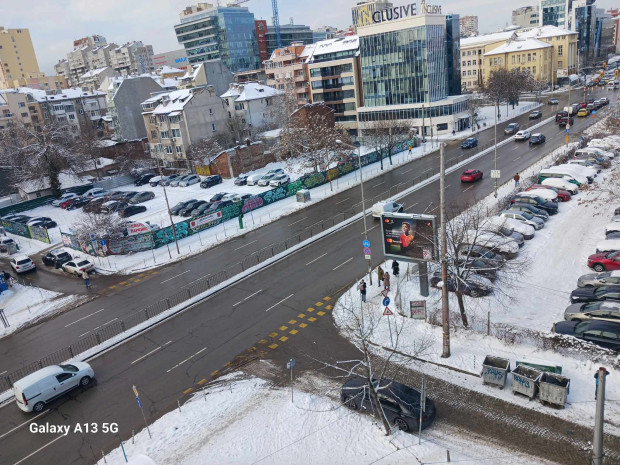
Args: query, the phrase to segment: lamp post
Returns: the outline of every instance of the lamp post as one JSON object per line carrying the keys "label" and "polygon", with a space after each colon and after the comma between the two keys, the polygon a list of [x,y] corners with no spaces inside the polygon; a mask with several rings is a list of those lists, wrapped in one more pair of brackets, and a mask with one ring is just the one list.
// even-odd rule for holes
{"label": "lamp post", "polygon": [[[363,182],[363,178],[361,160],[361,142],[356,142],[357,146],[345,143],[340,140],[336,140],[336,143],[353,148],[357,150],[358,158],[358,162],[360,174],[360,184],[362,204],[362,215],[364,230],[364,240],[367,241],[368,239],[368,232],[366,218],[365,199],[364,195]],[[370,258],[366,258],[367,263],[369,279],[369,284],[372,285],[371,261]]]}
{"label": "lamp post", "polygon": [[[497,118],[497,114],[495,114],[494,135],[494,170],[497,171]],[[497,198],[498,196],[498,180],[499,179],[495,178],[494,185],[494,197]],[[498,112],[499,114],[499,106],[498,108]]]}
{"label": "lamp post", "polygon": [[[167,209],[167,210],[171,224],[173,234],[175,242],[178,255],[180,255],[180,251],[176,233],[176,229],[175,226],[170,209],[169,202],[166,189],[165,184],[162,183]],[[159,170],[160,177],[163,177],[163,174],[161,166],[159,162],[161,160],[158,158],[156,158],[158,170]],[[170,259],[171,255],[169,251]]]}

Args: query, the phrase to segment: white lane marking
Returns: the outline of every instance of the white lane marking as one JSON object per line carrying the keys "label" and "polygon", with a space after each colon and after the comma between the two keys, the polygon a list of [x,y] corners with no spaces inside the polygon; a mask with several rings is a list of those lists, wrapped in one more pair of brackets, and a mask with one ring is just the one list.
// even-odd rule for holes
{"label": "white lane marking", "polygon": [[324,253],[324,254],[318,257],[307,263],[306,262],[306,266],[307,266],[313,263],[323,257],[327,255],[329,253]]}
{"label": "white lane marking", "polygon": [[476,185],[473,184],[467,188],[462,191],[465,192],[471,189]]}
{"label": "white lane marking", "polygon": [[133,361],[131,364],[132,365],[143,359],[147,357],[153,353],[163,348],[172,342],[173,341],[169,341],[163,345],[158,347],[144,355]]}
{"label": "white lane marking", "polygon": [[[305,217],[288,225],[289,226],[291,226],[300,222],[308,218],[309,217]],[[254,242],[256,242],[255,240]]]}
{"label": "white lane marking", "polygon": [[79,337],[81,337],[93,331],[95,331],[100,328],[118,319],[119,318],[114,318],[108,322],[101,325],[78,336]]}
{"label": "white lane marking", "polygon": [[4,371],[0,373],[0,375],[2,375],[8,372],[6,371]]}
{"label": "white lane marking", "polygon": [[414,207],[420,203],[418,202],[416,202],[416,203],[404,209],[405,211],[410,209]]}
{"label": "white lane marking", "polygon": [[367,230],[368,232],[371,231],[379,226],[380,225],[376,225],[372,227]]}
{"label": "white lane marking", "polygon": [[401,171],[400,174],[404,174],[409,172],[413,170],[413,168],[410,169],[405,171]]}
{"label": "white lane marking", "polygon": [[49,412],[49,409],[24,422],[5,433],[1,435],[0,434],[0,439],[4,438],[5,437],[14,431],[31,422],[41,416]]}
{"label": "white lane marking", "polygon": [[352,256],[350,259],[349,259],[337,266],[332,269],[334,271],[344,265],[354,259],[353,258]]}
{"label": "white lane marking", "polygon": [[385,184],[385,180],[384,182],[382,182],[372,186],[372,188],[378,187],[379,186]]}
{"label": "white lane marking", "polygon": [[166,373],[168,373],[174,369],[185,363],[195,356],[199,354],[207,349],[207,347],[204,348],[192,355],[186,359],[182,361],[168,370],[167,371]]}
{"label": "white lane marking", "polygon": [[283,299],[266,310],[266,312],[267,312],[280,304],[293,296],[295,294],[292,294],[287,297]]}
{"label": "white lane marking", "polygon": [[340,201],[339,203],[338,201],[336,205],[340,204],[350,199],[351,198],[344,198],[346,199]]}
{"label": "white lane marking", "polygon": [[92,316],[104,310],[103,308],[95,312],[77,320],[73,322],[66,325],[64,326],[67,327],[68,327],[83,320]]}
{"label": "white lane marking", "polygon": [[263,291],[263,289],[261,289],[248,296],[242,300],[234,304],[233,303],[233,307],[235,307],[240,304],[246,301],[252,297]]}
{"label": "white lane marking", "polygon": [[258,241],[256,240],[249,242],[233,250],[235,250],[236,251],[247,246],[252,244]]}
{"label": "white lane marking", "polygon": [[163,284],[174,279],[187,273],[191,271],[192,270],[189,270],[185,271],[165,280],[159,283],[162,284]]}
{"label": "white lane marking", "polygon": [[446,190],[452,185],[448,185],[443,188]]}
{"label": "white lane marking", "polygon": [[18,465],[31,457],[43,449],[60,439],[66,436],[63,434],[38,449],[22,459],[14,463],[14,465]]}
{"label": "white lane marking", "polygon": [[201,277],[181,287],[182,288],[184,288],[190,286],[195,283],[201,280],[203,280],[211,276],[211,274],[207,274],[207,275]]}
{"label": "white lane marking", "polygon": [[518,157],[517,157],[512,161],[516,161],[522,157],[520,156]]}
{"label": "white lane marking", "polygon": [[439,208],[440,206],[439,205],[437,206],[433,209],[430,211],[433,212]]}

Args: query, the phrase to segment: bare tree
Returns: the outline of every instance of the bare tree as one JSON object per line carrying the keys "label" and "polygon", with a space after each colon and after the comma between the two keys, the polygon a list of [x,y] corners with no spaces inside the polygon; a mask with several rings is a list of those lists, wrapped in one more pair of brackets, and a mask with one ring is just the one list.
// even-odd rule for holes
{"label": "bare tree", "polygon": [[186,154],[187,159],[192,166],[199,164],[211,167],[210,166],[214,158],[222,152],[224,148],[221,144],[221,135],[201,139],[200,140],[188,147]]}
{"label": "bare tree", "polygon": [[[79,215],[73,226],[76,238],[80,241],[88,243],[94,240],[99,241],[103,239],[110,239],[122,237],[126,231],[125,221],[116,214],[109,214],[85,212]],[[94,234],[94,239],[91,239],[91,234]]]}
{"label": "bare tree", "polygon": [[79,137],[74,142],[74,148],[76,152],[80,153],[83,159],[83,164],[86,169],[94,169],[97,175],[97,179],[101,179],[98,162],[103,153],[103,148],[100,139],[97,135],[97,131],[91,126],[87,126],[82,129]]}
{"label": "bare tree", "polygon": [[470,122],[472,133],[477,129],[480,130],[480,122],[479,124],[480,117],[479,112],[482,105],[482,99],[476,96],[472,95],[468,102],[468,111],[470,118]]}
{"label": "bare tree", "polygon": [[390,166],[392,163],[392,153],[397,144],[402,142],[412,135],[411,126],[406,121],[400,120],[379,120],[367,124],[364,128],[364,137],[366,144],[374,148],[380,156],[380,166],[383,170],[383,160],[386,155],[389,159]]}

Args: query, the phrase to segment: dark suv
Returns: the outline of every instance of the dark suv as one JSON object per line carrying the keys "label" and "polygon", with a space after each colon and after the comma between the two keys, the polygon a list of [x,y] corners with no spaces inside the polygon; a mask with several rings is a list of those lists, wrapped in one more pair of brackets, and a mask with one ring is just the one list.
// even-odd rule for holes
{"label": "dark suv", "polygon": [[509,123],[504,130],[504,134],[508,135],[515,134],[519,131],[520,127],[521,126],[517,123]]}
{"label": "dark suv", "polygon": [[155,174],[151,173],[147,173],[142,175],[134,182],[135,186],[139,186],[143,185],[148,184],[151,178],[155,177]]}
{"label": "dark suv", "polygon": [[222,179],[220,175],[212,175],[207,177],[201,182],[200,183],[200,187],[203,188],[208,188],[216,185],[222,183]]}
{"label": "dark suv", "polygon": [[61,266],[65,263],[69,262],[73,259],[71,255],[67,252],[61,249],[56,249],[50,251],[42,257],[42,262],[48,266],[52,266],[57,269],[62,267]]}

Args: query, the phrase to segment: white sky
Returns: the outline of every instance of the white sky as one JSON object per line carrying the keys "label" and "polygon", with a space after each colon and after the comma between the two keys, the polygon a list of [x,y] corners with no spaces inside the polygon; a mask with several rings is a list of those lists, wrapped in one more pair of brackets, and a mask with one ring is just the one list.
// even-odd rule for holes
{"label": "white sky", "polygon": [[[72,49],[73,40],[89,35],[97,34],[102,35],[110,42],[121,44],[133,40],[140,40],[147,44],[153,45],[155,54],[181,48],[176,40],[173,25],[178,22],[178,14],[186,6],[199,1],[195,0],[52,0],[1,0],[0,25],[9,28],[29,28],[32,37],[40,68],[48,74],[52,74],[54,64]],[[287,24],[292,16],[296,23],[306,24],[314,28],[324,25],[343,27],[351,23],[351,8],[358,0],[279,0],[280,24]],[[478,15],[480,32],[490,32],[510,22],[511,11],[517,7],[537,3],[536,0],[449,0],[443,1],[438,0],[429,2],[443,5],[443,11],[466,15]],[[250,0],[242,6],[247,6],[257,19],[265,19],[271,24],[271,0]],[[617,5],[617,0],[597,0],[596,6],[607,9]],[[409,3],[409,0],[395,0],[396,5]]]}

